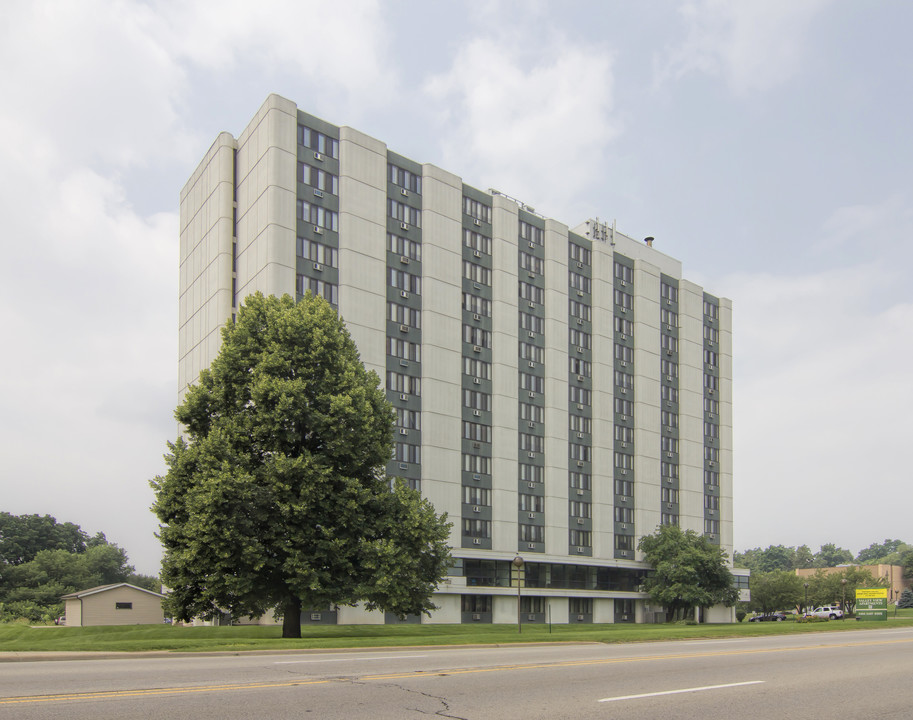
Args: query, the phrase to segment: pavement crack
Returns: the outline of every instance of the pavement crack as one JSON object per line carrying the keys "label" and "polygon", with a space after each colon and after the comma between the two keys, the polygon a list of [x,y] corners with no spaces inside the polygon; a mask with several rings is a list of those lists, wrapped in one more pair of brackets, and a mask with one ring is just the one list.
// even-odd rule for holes
{"label": "pavement crack", "polygon": [[[417,695],[439,702],[444,707],[432,713],[426,711],[419,708],[408,708],[408,709],[422,714],[429,715],[456,720],[469,720],[461,716],[450,714],[451,707],[449,701],[444,697],[412,689],[396,683],[381,683],[382,686],[394,688],[409,694]],[[366,684],[355,680],[352,680],[352,684]]]}

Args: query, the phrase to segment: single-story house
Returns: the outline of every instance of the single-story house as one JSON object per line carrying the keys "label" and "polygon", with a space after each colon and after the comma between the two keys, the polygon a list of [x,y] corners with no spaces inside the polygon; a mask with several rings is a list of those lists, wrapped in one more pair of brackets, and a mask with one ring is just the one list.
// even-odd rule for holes
{"label": "single-story house", "polygon": [[87,626],[149,624],[161,624],[165,621],[162,606],[163,594],[148,590],[126,583],[120,583],[100,586],[62,596],[65,603],[66,626]]}

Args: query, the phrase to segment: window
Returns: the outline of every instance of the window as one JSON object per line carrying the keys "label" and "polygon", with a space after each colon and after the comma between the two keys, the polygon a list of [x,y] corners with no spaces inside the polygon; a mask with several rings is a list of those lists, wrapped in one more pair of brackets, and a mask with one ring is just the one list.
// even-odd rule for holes
{"label": "window", "polygon": [[634,551],[634,535],[619,535],[615,534],[615,548],[618,550]]}
{"label": "window", "polygon": [[420,428],[420,414],[418,411],[403,409],[405,408],[396,408],[396,426],[401,428],[419,430]]}
{"label": "window", "polygon": [[591,433],[592,429],[592,421],[590,418],[572,414],[568,414],[569,422],[569,430],[573,432],[582,433]]}
{"label": "window", "polygon": [[569,615],[591,615],[593,611],[593,598],[569,598]]}
{"label": "window", "polygon": [[719,404],[717,400],[709,398],[704,398],[703,403],[704,411],[713,414],[719,414]]}
{"label": "window", "polygon": [[633,348],[619,343],[614,344],[615,359],[624,362],[633,362]]}
{"label": "window", "polygon": [[714,534],[714,535],[719,533],[719,521],[715,519],[704,519],[704,532],[708,534]]}
{"label": "window", "polygon": [[634,519],[634,513],[633,508],[628,507],[616,506],[614,509],[614,518],[615,522],[626,523],[633,523]]}
{"label": "window", "polygon": [[661,388],[661,394],[662,400],[667,402],[678,403],[678,389],[667,385],[663,385]]}
{"label": "window", "polygon": [[468,312],[482,316],[491,317],[491,301],[469,293],[463,293],[463,309]]}
{"label": "window", "polygon": [[614,409],[616,414],[628,416],[633,415],[633,402],[625,399],[616,397],[614,400]]}
{"label": "window", "polygon": [[536,303],[541,304],[544,302],[544,289],[525,282],[519,282],[519,297],[525,300]]}
{"label": "window", "polygon": [[592,371],[592,367],[591,362],[574,356],[569,356],[569,372],[575,375],[579,375],[587,378],[591,377]]}
{"label": "window", "polygon": [[617,496],[629,497],[633,496],[633,481],[621,479],[614,479],[614,491]]}
{"label": "window", "polygon": [[679,503],[679,491],[676,489],[665,487],[661,489],[661,501],[668,503]]}
{"label": "window", "polygon": [[300,199],[297,202],[297,218],[302,221],[332,231],[337,231],[338,227],[338,216],[336,212],[326,209],[321,206],[309,203]]}
{"label": "window", "polygon": [[712,320],[718,319],[719,311],[719,306],[706,300],[703,303],[703,310],[705,317],[706,317]]}
{"label": "window", "polygon": [[678,514],[671,513],[665,512],[661,512],[661,525],[679,525],[679,518]]}
{"label": "window", "polygon": [[661,375],[662,375],[668,378],[678,378],[678,363],[671,360],[661,359]]}
{"label": "window", "polygon": [[337,267],[337,249],[327,245],[300,237],[296,239],[297,251],[297,256],[307,260],[325,265],[329,267]]}
{"label": "window", "polygon": [[614,425],[614,440],[618,442],[628,443],[633,442],[634,434],[634,429],[621,425]]}
{"label": "window", "polygon": [[719,333],[717,328],[707,325],[703,326],[703,335],[705,340],[711,342],[718,342],[719,338]]}
{"label": "window", "polygon": [[388,199],[388,213],[389,217],[412,226],[419,228],[421,227],[421,210],[417,209],[393,199]]}
{"label": "window", "polygon": [[569,344],[572,346],[589,350],[591,346],[591,337],[589,333],[573,328],[569,328]]}
{"label": "window", "polygon": [[541,247],[544,243],[544,234],[543,230],[526,222],[521,220],[519,223],[519,233],[520,239],[533,243]]}
{"label": "window", "polygon": [[398,462],[417,463],[421,463],[421,447],[417,445],[398,442],[394,444],[394,454],[393,459]]}
{"label": "window", "polygon": [[679,450],[679,443],[678,439],[670,437],[664,436],[661,439],[661,450],[664,452],[668,452],[677,453]]}
{"label": "window", "polygon": [[571,460],[587,462],[591,461],[592,451],[589,446],[573,443],[569,443],[569,457]]}
{"label": "window", "polygon": [[421,358],[421,348],[420,344],[410,342],[397,338],[387,337],[387,354],[391,356],[406,360],[420,362]]}
{"label": "window", "polygon": [[491,521],[487,520],[465,518],[463,521],[463,535],[475,538],[491,538]]}
{"label": "window", "polygon": [[491,331],[486,330],[466,324],[463,325],[463,340],[471,345],[491,349]]}
{"label": "window", "polygon": [[521,451],[527,452],[542,453],[544,450],[544,437],[534,435],[527,433],[519,433],[519,447]]}
{"label": "window", "polygon": [[569,300],[569,316],[586,321],[591,321],[591,307],[584,303],[574,300]]}
{"label": "window", "polygon": [[132,602],[115,602],[115,610],[132,610],[133,606]]}
{"label": "window", "polygon": [[661,310],[661,323],[670,326],[673,328],[678,328],[678,313],[663,307]]}
{"label": "window", "polygon": [[395,303],[388,303],[388,320],[401,325],[405,325],[419,330],[421,326],[421,313],[419,310]]}
{"label": "window", "polygon": [[569,472],[569,485],[572,489],[591,490],[591,477],[588,473],[573,472]]}
{"label": "window", "polygon": [[491,411],[491,396],[487,393],[465,389],[463,390],[463,403],[464,407],[481,411]]}
{"label": "window", "polygon": [[388,164],[389,181],[393,184],[416,194],[421,194],[422,190],[422,177],[416,174],[392,164]]}
{"label": "window", "polygon": [[421,396],[421,378],[394,372],[387,372],[387,388],[394,392],[414,395]]}
{"label": "window", "polygon": [[477,220],[487,223],[491,223],[491,207],[465,196],[463,198],[463,209],[464,213]]}
{"label": "window", "polygon": [[544,378],[521,372],[520,374],[520,388],[528,391],[535,392],[540,394],[544,392]]}
{"label": "window", "polygon": [[617,370],[614,372],[615,385],[616,387],[628,390],[634,390],[634,375]]}
{"label": "window", "polygon": [[670,428],[678,428],[678,416],[676,413],[663,410],[661,413],[661,422],[663,426]]}
{"label": "window", "polygon": [[463,502],[467,504],[483,506],[491,506],[491,490],[472,486],[463,486]]}
{"label": "window", "polygon": [[472,250],[489,255],[491,254],[491,238],[474,231],[467,229],[463,229],[464,245]]}
{"label": "window", "polygon": [[678,289],[676,286],[663,282],[661,284],[661,295],[662,299],[677,303],[678,301]]}
{"label": "window", "polygon": [[591,405],[591,391],[587,389],[572,385],[568,385],[569,393],[569,402],[584,405]]}
{"label": "window", "polygon": [[388,232],[388,247],[389,251],[397,255],[417,261],[421,261],[421,244],[416,242]]}
{"label": "window", "polygon": [[615,305],[626,310],[629,310],[633,309],[633,296],[630,294],[616,288],[613,293],[614,297],[614,301]]}
{"label": "window", "polygon": [[483,613],[491,613],[492,609],[492,600],[491,596],[479,595],[461,595],[461,612],[466,613],[480,614]]}
{"label": "window", "polygon": [[541,275],[543,271],[544,263],[542,259],[528,253],[520,251],[519,256],[519,264],[520,268],[532,273]]}
{"label": "window", "polygon": [[485,424],[463,421],[463,438],[471,441],[491,443],[491,427]]}
{"label": "window", "polygon": [[662,349],[671,352],[678,352],[678,341],[675,337],[668,335],[661,335],[661,345]]}
{"label": "window", "polygon": [[333,305],[338,305],[337,291],[338,289],[336,285],[302,275],[297,275],[296,289],[298,294],[303,295],[309,292],[316,297],[322,297]]}
{"label": "window", "polygon": [[591,505],[589,502],[579,501],[569,501],[569,516],[577,518],[591,518]]}
{"label": "window", "polygon": [[519,480],[525,482],[543,483],[544,479],[544,467],[526,464],[519,464]]}
{"label": "window", "polygon": [[540,496],[520,493],[518,497],[519,499],[519,510],[527,512],[544,512],[544,498]]}
{"label": "window", "polygon": [[590,265],[591,255],[591,251],[588,249],[571,242],[568,244],[569,258],[570,261],[582,263],[584,265]]}
{"label": "window", "polygon": [[519,322],[520,328],[529,332],[542,333],[544,332],[544,319],[528,313],[520,311],[519,316]]}
{"label": "window", "polygon": [[520,541],[525,542],[544,543],[544,527],[535,525],[519,524],[519,537]]}
{"label": "window", "polygon": [[706,389],[715,391],[718,390],[718,379],[715,375],[705,374],[704,377],[704,386]]}
{"label": "window", "polygon": [[719,437],[719,426],[714,423],[704,422],[704,434],[705,438],[716,439]]}
{"label": "window", "polygon": [[303,125],[298,125],[298,144],[332,158],[338,158],[338,142],[337,140]]}
{"label": "window", "polygon": [[569,271],[569,287],[576,290],[586,293],[591,293],[591,282],[590,278],[573,271]]}
{"label": "window", "polygon": [[715,495],[704,495],[704,505],[705,509],[713,510],[715,511],[719,510],[719,497]]}
{"label": "window", "polygon": [[715,487],[719,485],[719,476],[717,471],[711,470],[704,470],[704,480],[705,484]]}
{"label": "window", "polygon": [[338,179],[336,175],[327,172],[322,169],[314,167],[299,161],[298,166],[298,181],[304,184],[326,193],[338,195]]}
{"label": "window", "polygon": [[573,546],[586,547],[591,547],[591,531],[571,529],[569,532],[569,544]]}
{"label": "window", "polygon": [[539,406],[534,405],[527,403],[519,403],[519,411],[520,419],[526,421],[541,423],[544,421],[544,408]]}
{"label": "window", "polygon": [[704,457],[705,461],[712,462],[719,462],[719,449],[714,447],[708,446],[704,446]]}
{"label": "window", "polygon": [[490,474],[490,458],[482,456],[469,454],[463,454],[463,469],[465,472],[482,474]]}
{"label": "window", "polygon": [[491,286],[491,270],[475,263],[463,261],[463,277],[475,283],[487,286]]}
{"label": "window", "polygon": [[614,466],[616,469],[633,470],[634,466],[634,456],[630,454],[618,452],[614,452]]}
{"label": "window", "polygon": [[421,277],[401,270],[397,270],[393,268],[388,268],[389,283],[390,287],[397,288],[412,294],[421,295]]}
{"label": "window", "polygon": [[620,316],[614,316],[614,331],[627,336],[633,336],[634,327],[633,322]]}
{"label": "window", "polygon": [[626,283],[633,283],[633,268],[616,261],[614,264],[614,275],[616,280]]}
{"label": "window", "polygon": [[714,366],[718,365],[718,356],[716,352],[709,350],[704,350],[704,362],[709,365]]}
{"label": "window", "polygon": [[544,359],[544,349],[529,343],[521,342],[519,345],[519,357],[522,359],[538,363],[542,363]]}
{"label": "window", "polygon": [[661,476],[667,480],[677,480],[679,477],[679,467],[677,464],[663,461],[661,464]]}
{"label": "window", "polygon": [[463,357],[463,373],[469,376],[487,380],[490,379],[491,364],[487,362],[467,357]]}

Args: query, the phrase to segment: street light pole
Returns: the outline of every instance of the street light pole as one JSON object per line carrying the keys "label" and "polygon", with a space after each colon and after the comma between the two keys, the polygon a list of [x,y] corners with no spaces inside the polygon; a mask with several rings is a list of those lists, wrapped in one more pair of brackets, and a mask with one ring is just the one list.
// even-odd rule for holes
{"label": "street light pole", "polygon": [[808,609],[807,611],[808,604],[807,600],[809,584],[808,582],[804,583],[805,593],[804,608],[804,612],[803,614],[807,615],[808,613]]}
{"label": "street light pole", "polygon": [[846,615],[846,588],[847,580],[845,577],[841,579],[842,591],[842,600],[841,609],[843,613],[842,619],[845,619]]}
{"label": "street light pole", "polygon": [[521,572],[525,562],[521,556],[517,555],[512,562],[513,565],[516,570],[517,580],[517,612],[518,634],[522,634],[521,615]]}

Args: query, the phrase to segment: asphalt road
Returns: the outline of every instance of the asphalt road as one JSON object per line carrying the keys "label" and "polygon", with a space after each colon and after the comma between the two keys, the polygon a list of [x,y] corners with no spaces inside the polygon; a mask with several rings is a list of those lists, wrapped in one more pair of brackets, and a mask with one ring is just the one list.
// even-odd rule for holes
{"label": "asphalt road", "polygon": [[474,719],[601,718],[699,720],[740,717],[750,720],[833,720],[834,716],[909,720],[913,715],[913,629],[882,629],[855,632],[622,645],[583,644],[464,648],[420,648],[294,653],[151,657],[0,663],[0,720],[174,718],[231,720],[235,718],[394,719],[428,716]]}

